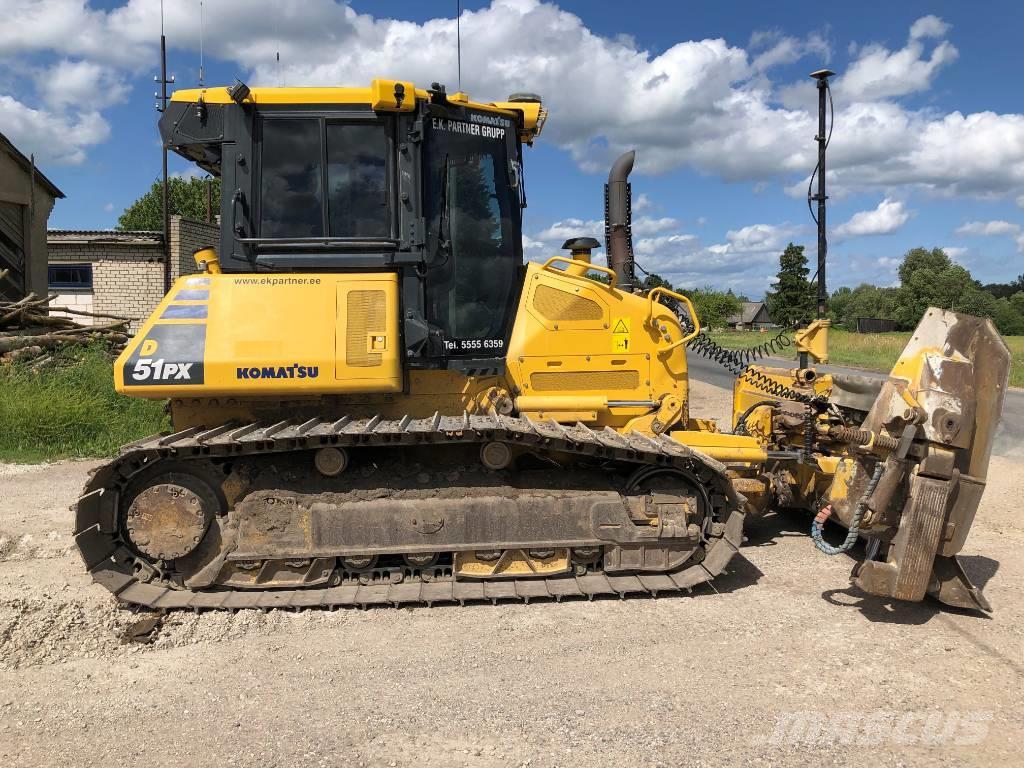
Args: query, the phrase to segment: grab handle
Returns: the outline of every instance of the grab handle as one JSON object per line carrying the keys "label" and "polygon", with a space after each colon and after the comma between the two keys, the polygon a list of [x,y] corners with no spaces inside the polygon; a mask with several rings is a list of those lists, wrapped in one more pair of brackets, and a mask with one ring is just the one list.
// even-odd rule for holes
{"label": "grab handle", "polygon": [[616,276],[613,270],[602,266],[579,260],[575,260],[564,256],[555,256],[550,258],[543,264],[542,269],[561,272],[561,270],[556,270],[550,269],[551,265],[556,262],[560,262],[584,268],[588,271],[595,270],[607,274],[610,280],[609,287],[614,289],[616,282]]}
{"label": "grab handle", "polygon": [[683,345],[697,336],[701,329],[700,323],[696,312],[690,299],[680,293],[664,287],[656,287],[647,294],[649,304],[648,322],[653,328],[654,320],[655,297],[659,295],[664,295],[684,303],[693,322],[693,330],[678,340],[658,350],[660,355]]}

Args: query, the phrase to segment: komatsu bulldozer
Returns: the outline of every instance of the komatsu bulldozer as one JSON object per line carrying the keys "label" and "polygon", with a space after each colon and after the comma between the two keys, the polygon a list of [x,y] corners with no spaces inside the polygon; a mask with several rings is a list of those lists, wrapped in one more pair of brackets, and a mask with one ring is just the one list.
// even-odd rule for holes
{"label": "komatsu bulldozer", "polygon": [[[797,362],[778,368],[755,363],[761,352],[726,352],[706,335],[688,297],[662,286],[646,291],[636,280],[630,226],[632,152],[613,164],[605,192],[607,267],[591,260],[599,241],[581,235],[541,263],[524,261],[520,218],[526,202],[522,152],[540,135],[547,112],[532,93],[488,103],[407,82],[374,79],[368,88],[206,88],[175,92],[159,124],[166,145],[222,180],[221,239],[196,253],[198,271],[180,276],[115,363],[116,390],[124,395],[168,400],[173,431],[129,445],[92,475],[77,505],[75,538],[91,576],[125,603],[156,609],[226,609],[520,600],[686,592],[724,572],[742,544],[745,518],[778,508],[805,509],[815,547],[858,555],[852,579],[865,593],[912,602],[931,596],[950,606],[991,610],[956,561],[978,508],[1009,371],[1009,352],[990,321],[929,309],[889,376],[879,380],[819,372],[813,364],[827,361],[827,320],[796,331]],[[736,374],[732,422],[722,426],[689,411],[687,351],[716,359]]]}

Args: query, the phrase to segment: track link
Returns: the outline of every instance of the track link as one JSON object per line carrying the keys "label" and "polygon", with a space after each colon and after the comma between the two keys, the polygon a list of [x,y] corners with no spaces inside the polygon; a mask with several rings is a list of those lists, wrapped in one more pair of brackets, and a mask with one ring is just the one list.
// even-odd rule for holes
{"label": "track link", "polygon": [[[687,591],[721,573],[742,543],[743,498],[735,492],[720,462],[663,436],[654,438],[634,433],[620,434],[609,428],[595,431],[580,423],[573,426],[495,414],[450,416],[435,415],[420,419],[407,416],[394,420],[350,417],[223,425],[210,429],[194,427],[167,435],[158,435],[125,447],[117,458],[97,469],[88,481],[76,509],[75,540],[91,577],[123,602],[152,609],[242,609],[360,607],[512,600],[587,598]],[[491,581],[415,581],[390,584],[323,586],[261,591],[223,589],[188,590],[140,580],[132,570],[136,555],[128,549],[118,529],[119,497],[134,476],[161,460],[209,459],[285,453],[326,447],[413,446],[492,442],[520,445],[535,451],[549,451],[598,457],[634,465],[674,467],[693,473],[710,487],[716,519],[724,524],[721,535],[708,540],[704,560],[670,573],[622,575],[593,571],[585,575]]]}

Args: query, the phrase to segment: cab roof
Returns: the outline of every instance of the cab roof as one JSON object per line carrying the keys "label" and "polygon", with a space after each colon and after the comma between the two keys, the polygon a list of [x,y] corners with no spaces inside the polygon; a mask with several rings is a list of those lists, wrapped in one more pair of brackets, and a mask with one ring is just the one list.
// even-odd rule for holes
{"label": "cab roof", "polygon": [[[374,79],[368,87],[255,87],[250,89],[239,103],[258,105],[368,105],[376,112],[412,112],[418,102],[431,100],[432,93],[424,89],[416,88],[412,82]],[[446,96],[448,103],[507,116],[520,122],[520,139],[529,144],[541,132],[547,114],[538,97],[512,96],[508,101],[487,103],[472,101],[465,92],[457,92]],[[171,97],[172,102],[219,104],[225,105],[236,103],[227,86],[177,90]]]}

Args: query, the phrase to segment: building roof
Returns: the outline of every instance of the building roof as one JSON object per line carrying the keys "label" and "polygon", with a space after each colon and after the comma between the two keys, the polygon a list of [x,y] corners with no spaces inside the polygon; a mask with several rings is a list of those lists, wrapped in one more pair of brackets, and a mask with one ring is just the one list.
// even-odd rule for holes
{"label": "building roof", "polygon": [[764,308],[765,312],[765,319],[761,322],[770,322],[770,317],[768,317],[765,304],[762,300],[761,302],[742,302],[742,309],[740,314],[731,316],[726,320],[731,324],[735,324],[740,323],[747,324],[755,322],[757,317]]}
{"label": "building roof", "polygon": [[162,245],[164,236],[158,231],[87,230],[76,230],[52,229],[47,231],[47,242],[51,244],[72,243],[128,245]]}
{"label": "building roof", "polygon": [[[14,145],[7,137],[0,133],[0,147],[8,152],[18,165],[25,169],[27,172],[31,173],[33,162],[21,152]],[[35,168],[35,179],[55,198],[63,199],[65,196],[63,192],[39,170],[38,165]]]}

